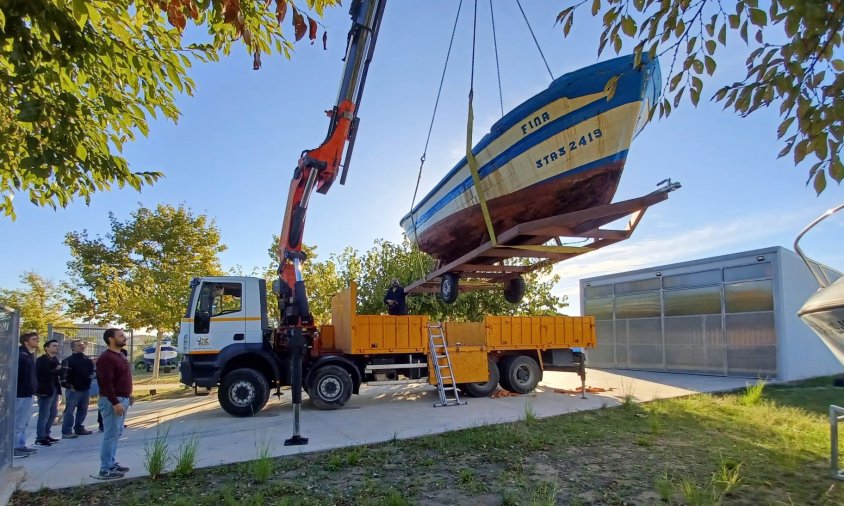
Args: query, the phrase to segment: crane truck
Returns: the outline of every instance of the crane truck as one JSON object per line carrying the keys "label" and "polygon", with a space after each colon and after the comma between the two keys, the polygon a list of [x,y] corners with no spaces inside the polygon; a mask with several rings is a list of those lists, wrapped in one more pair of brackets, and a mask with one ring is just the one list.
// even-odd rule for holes
{"label": "crane truck", "polygon": [[[302,277],[302,239],[309,200],[314,191],[325,195],[339,175],[342,185],[348,169],[359,122],[357,114],[387,0],[354,0],[350,7],[352,26],[347,39],[344,71],[336,103],[329,114],[328,136],[319,147],[302,152],[290,183],[285,215],[278,246],[279,270],[271,288],[277,298],[281,321],[277,327],[269,325],[266,280],[254,277],[204,277],[192,279],[189,303],[180,324],[179,345],[184,354],[180,367],[180,381],[202,395],[215,387],[223,410],[234,416],[253,416],[265,406],[273,389],[280,395],[281,386],[291,386],[295,415],[293,445],[307,442],[298,435],[298,417],[302,386],[318,409],[335,409],[343,406],[364,382],[435,382],[427,317],[419,316],[358,315],[354,285],[334,297],[332,324],[316,327],[310,312],[305,284]],[[522,394],[533,390],[549,367],[578,372],[585,381],[584,355],[574,350],[595,345],[594,317],[548,317],[487,317],[485,322],[445,324],[454,368],[449,384],[472,396],[486,396],[499,386]]]}

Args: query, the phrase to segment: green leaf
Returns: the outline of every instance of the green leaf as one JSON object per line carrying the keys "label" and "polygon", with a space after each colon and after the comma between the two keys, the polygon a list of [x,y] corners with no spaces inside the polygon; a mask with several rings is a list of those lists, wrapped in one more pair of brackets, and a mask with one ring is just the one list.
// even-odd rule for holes
{"label": "green leaf", "polygon": [[761,9],[756,8],[752,8],[749,13],[750,19],[753,24],[760,27],[763,27],[767,25],[767,15],[765,11]]}
{"label": "green leaf", "polygon": [[6,19],[2,9],[0,9],[0,29],[4,30],[5,28]]}
{"label": "green leaf", "polygon": [[604,91],[607,95],[606,101],[611,100],[614,96],[616,92],[617,84],[620,76],[612,76],[607,82],[604,87]]}
{"label": "green leaf", "polygon": [[591,11],[593,17],[597,15],[600,10],[601,4],[601,0],[593,0]]}
{"label": "green leaf", "polygon": [[819,170],[815,175],[814,180],[814,188],[818,196],[825,190],[827,184],[826,179],[825,173],[823,170]]}
{"label": "green leaf", "polygon": [[80,28],[84,26],[88,19],[88,10],[86,4],[86,0],[72,0],[72,12],[75,19],[77,23]]}
{"label": "green leaf", "polygon": [[789,128],[796,118],[792,116],[784,120],[779,126],[777,132],[778,139],[783,137],[787,132]]}
{"label": "green leaf", "polygon": [[844,165],[841,161],[840,158],[836,157],[831,161],[830,166],[828,170],[830,175],[836,182],[841,183],[844,178]]}
{"label": "green leaf", "polygon": [[808,139],[803,139],[795,146],[794,151],[794,161],[795,165],[799,164],[806,156],[808,154],[811,141]]}
{"label": "green leaf", "polygon": [[711,76],[715,72],[716,66],[716,62],[713,58],[709,56],[705,56],[704,61],[706,69],[707,74]]}
{"label": "green leaf", "polygon": [[840,59],[836,59],[831,62],[831,64],[834,70],[840,72],[844,72],[844,62]]}
{"label": "green leaf", "polygon": [[721,28],[718,35],[718,40],[721,44],[722,46],[726,46],[726,24],[723,24]]}
{"label": "green leaf", "polygon": [[623,19],[622,24],[622,30],[624,34],[630,37],[635,36],[637,30],[637,26],[635,20],[630,16],[628,16]]}
{"label": "green leaf", "polygon": [[83,144],[79,143],[76,147],[76,154],[79,159],[83,161],[87,160],[87,154],[88,156],[87,150]]}
{"label": "green leaf", "polygon": [[717,47],[717,43],[715,42],[716,41],[711,39],[706,41],[705,45],[707,52],[711,55],[715,53]]}
{"label": "green leaf", "polygon": [[739,15],[729,15],[728,18],[729,23],[731,29],[736,29],[740,26],[741,19]]}

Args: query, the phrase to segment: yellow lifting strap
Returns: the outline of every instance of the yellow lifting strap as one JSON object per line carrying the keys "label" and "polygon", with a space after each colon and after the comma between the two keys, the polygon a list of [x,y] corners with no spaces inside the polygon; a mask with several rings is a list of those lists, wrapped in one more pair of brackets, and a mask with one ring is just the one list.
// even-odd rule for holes
{"label": "yellow lifting strap", "polygon": [[474,119],[473,110],[473,90],[469,91],[468,112],[466,146],[466,154],[467,164],[470,169],[481,210],[491,242],[494,247],[502,247],[530,251],[555,253],[578,254],[585,253],[593,250],[593,248],[585,247],[538,245],[502,245],[498,243],[482,187],[477,161],[472,151],[473,123]]}

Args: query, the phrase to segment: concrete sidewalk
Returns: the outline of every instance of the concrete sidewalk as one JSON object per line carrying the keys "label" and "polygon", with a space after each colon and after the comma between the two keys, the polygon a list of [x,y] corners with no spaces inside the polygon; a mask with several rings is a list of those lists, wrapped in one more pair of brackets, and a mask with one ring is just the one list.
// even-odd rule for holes
{"label": "concrete sidewalk", "polygon": [[[613,389],[605,393],[589,394],[582,400],[579,395],[557,394],[554,389],[573,389],[579,386],[579,377],[570,373],[548,372],[536,392],[530,395],[498,398],[471,399],[464,407],[433,408],[437,396],[435,388],[426,385],[362,387],[361,395],[353,396],[345,408],[334,411],[318,411],[305,400],[301,414],[302,435],[311,439],[307,446],[285,447],[282,442],[292,435],[293,412],[288,391],[280,400],[273,397],[260,415],[250,418],[235,418],[226,414],[218,405],[215,392],[211,396],[137,403],[129,412],[128,425],[118,449],[118,462],[132,469],[126,477],[144,476],[145,444],[161,433],[167,432],[170,451],[175,454],[179,445],[194,434],[200,437],[197,466],[204,467],[256,459],[258,441],[269,441],[272,454],[278,456],[401,439],[477,426],[523,419],[528,398],[538,418],[615,405],[626,395],[632,395],[639,401],[740,388],[753,381],[748,379],[626,371],[610,371],[589,369],[587,376],[588,386]],[[101,432],[91,435],[63,441],[49,448],[40,448],[37,454],[13,462],[27,472],[21,489],[32,491],[45,487],[58,488],[101,482],[89,476],[98,472]]]}

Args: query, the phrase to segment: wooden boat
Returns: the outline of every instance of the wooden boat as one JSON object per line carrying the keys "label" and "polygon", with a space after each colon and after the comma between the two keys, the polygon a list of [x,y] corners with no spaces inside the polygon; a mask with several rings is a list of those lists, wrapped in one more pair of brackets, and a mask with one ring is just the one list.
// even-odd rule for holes
{"label": "wooden boat", "polygon": [[[502,231],[521,223],[585,209],[610,203],[616,191],[632,140],[647,123],[649,110],[659,96],[661,78],[658,63],[645,57],[637,68],[632,55],[599,63],[565,75],[553,81],[548,88],[518,106],[498,121],[472,150],[478,164],[482,190],[495,230]],[[464,157],[400,222],[408,237],[419,245],[420,249],[445,262],[454,260],[489,239],[470,170]],[[608,82],[616,78],[615,87],[607,87]]]}

